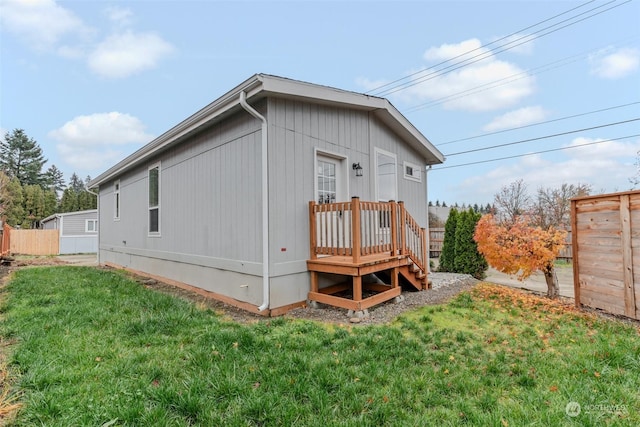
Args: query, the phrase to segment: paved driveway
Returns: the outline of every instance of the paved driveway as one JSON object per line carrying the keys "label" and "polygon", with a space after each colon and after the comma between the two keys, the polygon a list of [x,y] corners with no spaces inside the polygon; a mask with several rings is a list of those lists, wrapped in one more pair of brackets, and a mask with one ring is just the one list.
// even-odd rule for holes
{"label": "paved driveway", "polygon": [[56,258],[67,263],[75,265],[88,266],[97,266],[97,254],[82,254],[78,255],[60,255]]}
{"label": "paved driveway", "polygon": [[[544,275],[540,272],[536,272],[524,281],[519,281],[513,276],[506,275],[491,268],[487,272],[487,277],[485,281],[498,284],[530,290],[543,293],[547,293],[547,287]],[[556,267],[556,273],[558,277],[560,291],[560,295],[564,297],[574,298],[573,270],[571,265]]]}

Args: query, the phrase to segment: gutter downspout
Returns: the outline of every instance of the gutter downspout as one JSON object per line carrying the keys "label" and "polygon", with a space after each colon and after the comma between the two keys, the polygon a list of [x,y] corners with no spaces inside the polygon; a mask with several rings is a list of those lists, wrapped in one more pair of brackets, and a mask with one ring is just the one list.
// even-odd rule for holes
{"label": "gutter downspout", "polygon": [[425,169],[425,179],[427,210],[427,216],[426,221],[427,225],[426,230],[427,230],[426,237],[426,248],[425,248],[427,255],[427,263],[426,267],[427,271],[427,276],[432,273],[431,269],[430,254],[430,237],[429,214],[429,206],[428,201],[429,203],[428,188],[428,172],[431,171],[433,164],[428,164]]}
{"label": "gutter downspout", "polygon": [[267,132],[268,130],[266,118],[257,111],[246,102],[246,95],[245,91],[240,91],[240,105],[250,114],[262,122],[261,135],[262,139],[261,144],[262,185],[262,267],[263,289],[263,304],[257,308],[259,312],[263,311],[269,307],[270,291],[269,264],[269,222],[268,183],[268,141]]}
{"label": "gutter downspout", "polygon": [[97,234],[98,241],[97,246],[96,261],[99,266],[100,264],[100,234],[101,234],[99,230],[100,224],[101,223],[99,219],[100,211],[100,197],[98,193],[91,191],[85,184],[84,189],[84,190],[89,193],[96,196],[97,203],[98,221],[98,232],[97,230],[98,236]]}

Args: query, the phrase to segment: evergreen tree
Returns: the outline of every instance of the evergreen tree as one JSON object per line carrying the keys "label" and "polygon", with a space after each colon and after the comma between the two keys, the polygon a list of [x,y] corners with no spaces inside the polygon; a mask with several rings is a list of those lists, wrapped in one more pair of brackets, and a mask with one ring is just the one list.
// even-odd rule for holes
{"label": "evergreen tree", "polygon": [[458,217],[458,212],[454,207],[450,212],[445,225],[445,230],[441,254],[439,260],[439,264],[438,271],[445,272],[450,272],[454,271],[455,253],[455,239]]}
{"label": "evergreen tree", "polygon": [[69,181],[69,185],[68,187],[72,189],[76,192],[79,192],[84,190],[84,182],[80,179],[76,173],[73,173]]}
{"label": "evergreen tree", "polygon": [[40,185],[28,185],[23,187],[24,199],[24,217],[20,227],[25,229],[32,228],[36,228],[38,221],[44,217],[45,206],[44,195],[44,191]]}
{"label": "evergreen tree", "polygon": [[74,191],[72,187],[70,186],[65,189],[61,198],[59,207],[59,211],[64,213],[69,212],[74,212],[79,210],[78,192]]}
{"label": "evergreen tree", "polygon": [[51,165],[47,170],[44,175],[45,179],[44,180],[46,188],[51,189],[57,194],[62,192],[66,188],[65,182],[62,171],[59,170],[55,165]]}
{"label": "evergreen tree", "polygon": [[470,207],[469,210],[459,213],[457,219],[457,224],[455,232],[455,254],[453,271],[457,273],[469,274],[478,279],[482,279],[486,277],[485,273],[488,268],[488,265],[485,259],[478,251],[477,244],[473,238],[477,222],[481,219],[481,214],[476,212]]}
{"label": "evergreen tree", "polygon": [[8,224],[14,227],[21,225],[24,220],[23,197],[23,191],[19,181],[17,178],[12,178],[9,182],[6,189],[6,198],[3,202],[4,215]]}
{"label": "evergreen tree", "polygon": [[43,155],[42,150],[34,139],[28,137],[22,129],[15,129],[12,133],[7,132],[4,137],[4,140],[0,141],[0,170],[2,170],[11,178],[17,178],[22,185],[42,185],[44,180],[42,172],[42,168],[46,161]]}
{"label": "evergreen tree", "polygon": [[58,197],[55,191],[51,190],[46,190],[44,193],[44,206],[43,219],[57,212],[58,206]]}
{"label": "evergreen tree", "polygon": [[480,211],[480,208],[476,202],[473,206],[473,211],[477,213],[481,212]]}

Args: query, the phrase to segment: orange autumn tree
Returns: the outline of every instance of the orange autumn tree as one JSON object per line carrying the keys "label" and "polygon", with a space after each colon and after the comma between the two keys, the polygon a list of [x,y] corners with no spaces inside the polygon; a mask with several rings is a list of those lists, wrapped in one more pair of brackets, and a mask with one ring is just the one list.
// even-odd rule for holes
{"label": "orange autumn tree", "polygon": [[483,216],[477,224],[474,235],[478,250],[492,267],[501,272],[508,274],[516,275],[519,280],[525,280],[535,271],[539,270],[543,272],[547,286],[547,297],[552,298],[557,298],[559,294],[559,285],[554,266],[554,262],[560,252],[565,245],[566,231],[557,229],[551,226],[545,229],[538,226],[532,226],[529,216],[520,215],[501,223],[497,222],[493,215],[488,214]]}

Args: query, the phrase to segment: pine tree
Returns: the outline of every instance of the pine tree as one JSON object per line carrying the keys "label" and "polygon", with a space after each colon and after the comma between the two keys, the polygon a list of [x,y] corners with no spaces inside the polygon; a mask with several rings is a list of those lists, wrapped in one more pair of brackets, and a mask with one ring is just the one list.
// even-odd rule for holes
{"label": "pine tree", "polygon": [[66,188],[65,181],[63,176],[63,172],[58,169],[55,165],[51,165],[47,170],[44,175],[45,179],[44,180],[46,188],[54,190],[56,194],[60,193]]}
{"label": "pine tree", "polygon": [[0,170],[2,170],[11,178],[17,178],[22,185],[42,185],[44,180],[42,172],[42,168],[46,161],[43,155],[42,150],[34,139],[28,137],[22,129],[16,129],[11,133],[7,132],[4,137],[4,140],[0,141]]}
{"label": "pine tree", "polygon": [[12,178],[9,182],[6,189],[6,200],[3,201],[4,215],[8,224],[15,227],[21,225],[24,220],[23,197],[23,191],[19,181],[17,178]]}
{"label": "pine tree", "polygon": [[458,217],[458,212],[454,207],[450,212],[445,225],[445,231],[443,241],[442,249],[439,261],[438,271],[445,272],[450,272],[454,271],[455,253],[455,239]]}
{"label": "pine tree", "polygon": [[84,184],[82,180],[80,179],[76,173],[75,174],[74,172],[69,180],[69,186],[67,186],[77,192],[83,191],[84,189]]}
{"label": "pine tree", "polygon": [[486,277],[485,273],[488,267],[486,260],[478,251],[477,244],[474,240],[474,234],[476,225],[482,215],[473,210],[473,207],[460,213],[457,219],[457,225],[455,233],[455,255],[453,271],[457,273],[469,274],[478,279],[482,279]]}

